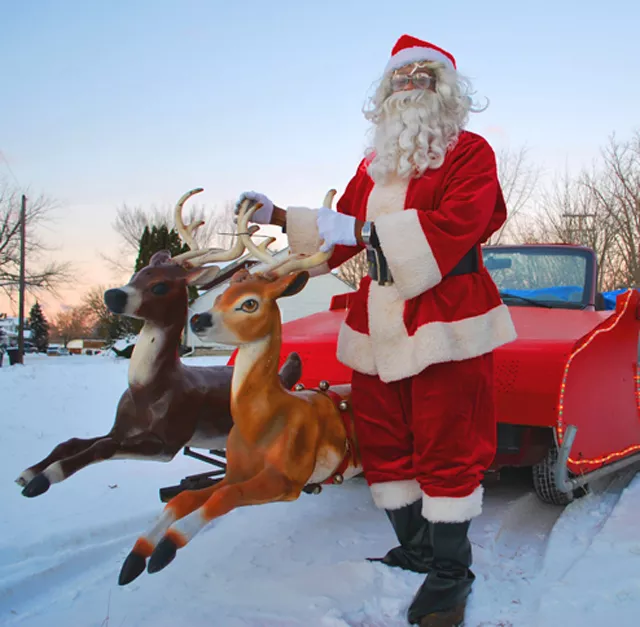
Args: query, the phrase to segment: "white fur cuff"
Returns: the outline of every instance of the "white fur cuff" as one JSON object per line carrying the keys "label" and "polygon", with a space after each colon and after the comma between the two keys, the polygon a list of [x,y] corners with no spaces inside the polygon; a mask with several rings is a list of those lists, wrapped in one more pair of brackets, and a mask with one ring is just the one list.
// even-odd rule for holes
{"label": "white fur cuff", "polygon": [[372,375],[377,375],[377,370],[374,358],[371,339],[368,335],[360,333],[354,330],[344,321],[340,328],[337,343],[337,359],[346,366],[363,374]]}
{"label": "white fur cuff", "polygon": [[370,486],[373,500],[375,504],[378,508],[391,510],[400,508],[415,502],[421,498],[422,492],[419,483],[414,479],[409,480],[405,480],[375,483]]}
{"label": "white fur cuff", "polygon": [[480,515],[482,510],[484,486],[478,486],[471,494],[465,497],[433,497],[423,494],[422,516],[431,522],[464,522]]}
{"label": "white fur cuff", "polygon": [[441,52],[432,48],[417,46],[403,49],[390,58],[385,68],[385,75],[410,63],[425,61],[430,61],[442,63],[450,69],[454,70],[455,66],[449,57]]}
{"label": "white fur cuff", "polygon": [[288,238],[290,249],[293,254],[312,254],[318,251],[321,243],[316,220],[317,218],[317,210],[301,207],[287,207],[286,232]]}
{"label": "white fur cuff", "polygon": [[401,212],[379,216],[375,221],[375,225],[382,249],[389,265],[397,290],[403,300],[408,300],[430,289],[442,281],[442,274],[420,222],[418,211],[414,209],[408,209]]}

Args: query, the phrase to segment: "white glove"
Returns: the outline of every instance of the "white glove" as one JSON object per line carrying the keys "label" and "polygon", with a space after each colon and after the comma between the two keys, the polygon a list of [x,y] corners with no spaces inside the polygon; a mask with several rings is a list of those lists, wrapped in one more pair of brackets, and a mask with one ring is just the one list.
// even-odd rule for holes
{"label": "white glove", "polygon": [[320,248],[321,252],[327,252],[333,248],[336,244],[341,244],[349,246],[355,246],[357,242],[355,234],[355,218],[338,212],[326,207],[318,208],[317,221],[317,225],[320,237],[324,241]]}
{"label": "white glove", "polygon": [[236,204],[234,213],[235,215],[234,222],[237,222],[237,214],[238,216],[240,206],[245,199],[250,200],[248,207],[249,209],[258,203],[262,203],[262,207],[255,212],[251,218],[251,222],[261,224],[270,224],[271,219],[274,209],[273,203],[266,195],[253,191],[249,191],[241,194]]}

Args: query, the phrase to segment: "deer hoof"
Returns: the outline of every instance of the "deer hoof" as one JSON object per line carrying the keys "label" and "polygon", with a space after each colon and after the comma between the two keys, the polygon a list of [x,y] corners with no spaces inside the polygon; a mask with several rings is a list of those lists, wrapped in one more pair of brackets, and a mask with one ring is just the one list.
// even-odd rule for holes
{"label": "deer hoof", "polygon": [[145,558],[137,553],[131,552],[127,557],[122,567],[119,575],[118,584],[122,586],[128,584],[134,580],[145,570],[146,562]]}
{"label": "deer hoof", "polygon": [[29,498],[38,496],[46,492],[49,488],[51,484],[48,478],[43,474],[39,474],[29,481],[22,491],[22,495]]}
{"label": "deer hoof", "polygon": [[169,538],[165,537],[159,543],[152,554],[150,558],[147,570],[150,574],[158,572],[167,566],[175,558],[178,546]]}

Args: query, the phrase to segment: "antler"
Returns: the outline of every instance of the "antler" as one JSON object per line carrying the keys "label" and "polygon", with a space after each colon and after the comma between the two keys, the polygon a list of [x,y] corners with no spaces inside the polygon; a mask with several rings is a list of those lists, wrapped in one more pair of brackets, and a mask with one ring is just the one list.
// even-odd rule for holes
{"label": "antler", "polygon": [[[252,215],[262,206],[258,203],[247,210],[248,201],[244,200],[240,207],[238,218],[238,234],[246,248],[258,259],[264,262],[268,267],[265,271],[282,276],[293,271],[309,269],[322,264],[329,259],[333,251],[332,249],[327,252],[320,252],[310,255],[293,255],[283,261],[274,263],[273,257],[267,252],[266,247],[272,242],[264,242],[258,246],[252,241],[249,233],[248,224]],[[325,196],[323,206],[330,207],[337,192],[332,188]]]}
{"label": "antler", "polygon": [[194,234],[197,229],[204,224],[203,220],[194,221],[188,225],[185,225],[183,218],[182,212],[185,202],[194,195],[203,191],[203,188],[195,188],[183,194],[176,204],[174,212],[176,227],[179,234],[192,251],[199,250],[199,246],[195,239]]}
{"label": "antler", "polygon": [[[194,195],[203,191],[203,188],[195,188],[182,195],[175,206],[175,217],[176,227],[183,240],[189,246],[190,250],[184,253],[172,257],[172,263],[183,263],[188,261],[191,266],[202,266],[208,263],[220,261],[230,261],[238,258],[245,252],[244,242],[238,238],[230,249],[210,248],[202,250],[194,239],[195,230],[204,224],[203,220],[195,221],[186,226],[184,222],[182,213],[185,202]],[[251,236],[260,229],[257,225],[253,225],[246,230]],[[269,238],[265,245],[269,244],[276,238]]]}
{"label": "antler", "polygon": [[251,231],[256,225],[249,226],[249,222],[251,217],[256,211],[262,207],[262,203],[257,203],[249,209],[247,209],[250,200],[245,199],[241,204],[239,209],[237,223],[237,233],[239,240],[246,249],[250,252],[258,259],[270,265],[274,264],[273,256],[268,252],[267,247],[276,239],[271,236],[259,245],[257,245],[252,241],[251,236],[255,231]]}
{"label": "antler", "polygon": [[[333,253],[333,247],[329,251],[325,252],[320,251],[309,255],[301,254],[293,255],[281,262],[274,264],[272,259],[267,272],[276,274],[278,276],[283,276],[290,273],[304,270],[308,270],[327,262]],[[334,188],[326,193],[323,203],[323,207],[331,208],[333,200],[337,192]]]}

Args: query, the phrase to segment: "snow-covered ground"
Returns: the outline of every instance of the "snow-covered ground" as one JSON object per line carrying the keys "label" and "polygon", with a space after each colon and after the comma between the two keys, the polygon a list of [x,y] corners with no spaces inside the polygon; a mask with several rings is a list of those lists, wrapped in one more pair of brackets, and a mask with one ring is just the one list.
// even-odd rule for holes
{"label": "snow-covered ground", "polygon": [[[116,403],[126,384],[127,361],[104,357],[46,357],[27,355],[25,366],[0,367],[0,503],[0,626],[131,627],[143,626],[240,627],[393,627],[406,625],[404,612],[423,577],[365,561],[364,557],[383,554],[395,541],[385,514],[373,508],[367,485],[360,479],[325,489],[319,496],[303,495],[297,502],[240,509],[213,524],[177,555],[173,563],[155,576],[144,573],[126,588],[116,585],[120,567],[136,538],[162,509],[157,489],[176,483],[185,475],[206,470],[200,462],[181,456],[170,462],[116,461],[93,465],[34,499],[23,498],[13,479],[25,468],[43,457],[59,442],[73,436],[86,437],[105,433],[111,426]],[[527,481],[516,474],[495,485],[487,485],[485,511],[471,527],[477,580],[467,614],[466,627],[563,627],[636,626],[640,620],[640,478],[631,471],[597,486],[595,492],[563,509],[540,504]],[[225,358],[185,358],[187,364],[224,363]]]}

